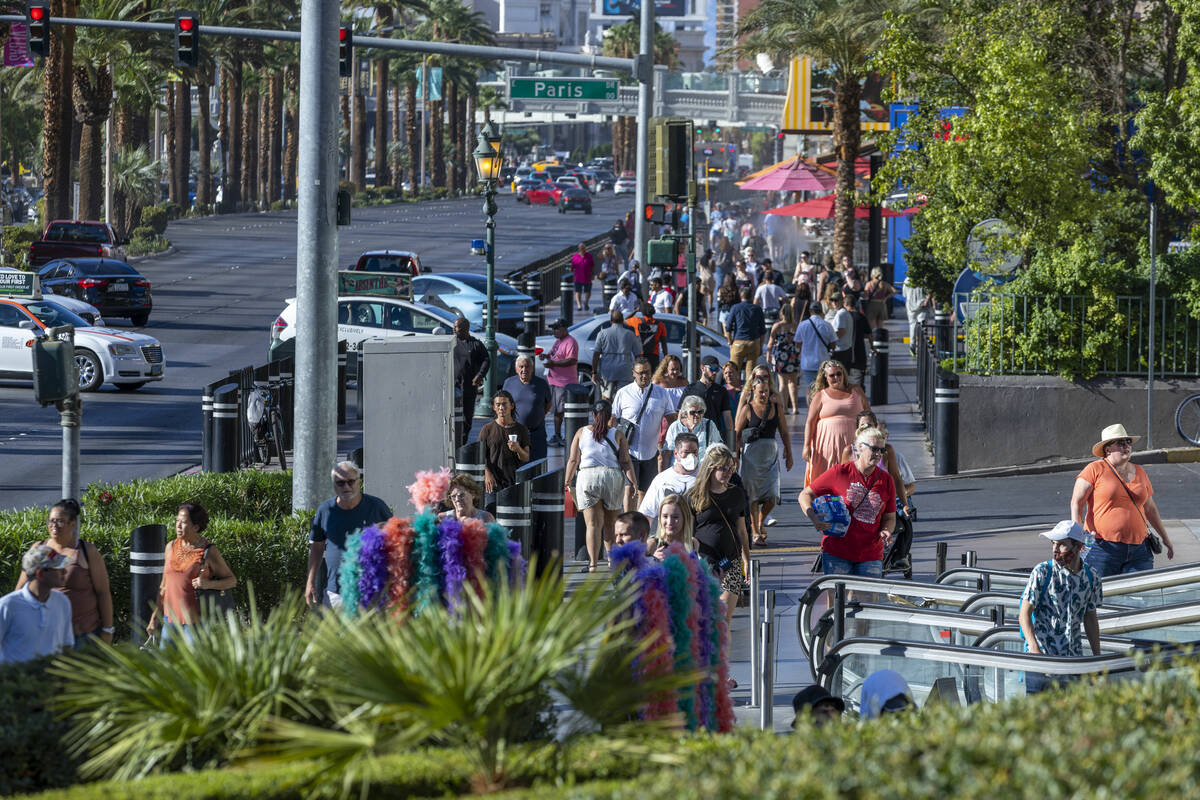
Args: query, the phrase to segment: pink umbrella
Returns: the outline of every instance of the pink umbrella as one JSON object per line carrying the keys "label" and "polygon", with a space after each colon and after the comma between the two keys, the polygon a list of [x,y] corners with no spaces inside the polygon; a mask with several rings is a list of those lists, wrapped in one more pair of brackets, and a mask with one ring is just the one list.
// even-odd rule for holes
{"label": "pink umbrella", "polygon": [[[809,218],[834,218],[835,195],[831,194],[803,202],[792,204],[769,210],[765,213],[794,217]],[[866,206],[856,206],[855,213],[855,219],[867,219],[870,215],[870,209]],[[902,216],[898,212],[884,208],[880,210],[883,218]]]}
{"label": "pink umbrella", "polygon": [[788,191],[825,191],[833,188],[836,184],[836,177],[806,162],[798,156],[769,172],[739,184],[740,188],[744,190]]}

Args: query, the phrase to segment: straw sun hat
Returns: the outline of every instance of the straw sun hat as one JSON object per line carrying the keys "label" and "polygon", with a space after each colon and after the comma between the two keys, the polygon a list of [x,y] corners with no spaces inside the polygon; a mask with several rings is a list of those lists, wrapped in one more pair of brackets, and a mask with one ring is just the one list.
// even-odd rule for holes
{"label": "straw sun hat", "polygon": [[1135,443],[1143,437],[1129,435],[1122,424],[1114,424],[1106,427],[1102,430],[1100,441],[1093,445],[1092,450],[1093,455],[1099,458],[1103,458],[1105,446],[1115,440],[1129,438]]}

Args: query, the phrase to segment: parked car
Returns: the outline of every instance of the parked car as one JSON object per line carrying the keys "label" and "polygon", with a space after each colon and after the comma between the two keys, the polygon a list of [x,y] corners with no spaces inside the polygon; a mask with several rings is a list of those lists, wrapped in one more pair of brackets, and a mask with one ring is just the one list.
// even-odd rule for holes
{"label": "parked car", "polygon": [[[104,326],[105,322],[100,312],[95,306],[72,297],[61,295],[54,295],[54,302],[80,317],[93,326]],[[21,272],[15,267],[0,267],[0,272]]]}
{"label": "parked car", "polygon": [[151,283],[135,269],[123,261],[107,258],[74,258],[50,261],[38,270],[42,292],[71,297],[89,303],[107,317],[128,317],[133,325],[139,327],[146,325],[150,317],[153,305]]}
{"label": "parked car", "polygon": [[[607,314],[598,314],[575,324],[568,330],[579,344],[578,362],[581,382],[590,382],[595,341],[600,332],[611,324]],[[683,343],[686,337],[687,318],[679,315],[659,313],[654,317],[663,322],[667,329],[667,351],[681,356]],[[710,328],[697,324],[701,347],[701,356],[714,355],[722,364],[729,360],[729,348],[723,336]],[[553,334],[536,338],[536,346],[548,350],[555,342]]]}
{"label": "parked car", "polygon": [[40,241],[30,243],[29,262],[34,266],[45,264],[55,259],[81,257],[103,257],[124,261],[126,257],[123,247],[127,240],[119,240],[111,226],[107,222],[54,220],[47,224]]}
{"label": "parked car", "polygon": [[562,193],[566,188],[575,188],[562,185],[557,182],[543,184],[541,187],[528,189],[525,194],[526,202],[530,204],[544,204],[553,205],[557,204],[558,200]]}
{"label": "parked car", "polygon": [[594,172],[596,179],[595,192],[609,191],[614,189],[617,181],[617,177],[611,170],[605,169],[596,169]]}
{"label": "parked car", "polygon": [[632,193],[636,193],[637,187],[636,178],[623,176],[616,179],[613,188],[614,195]]}
{"label": "parked car", "polygon": [[[486,299],[486,278],[482,275],[471,273],[440,273],[436,275],[423,275],[413,279],[413,295],[415,300],[432,304],[439,301],[468,319],[472,328],[481,327]],[[501,280],[494,280],[494,290],[497,312],[497,328],[506,332],[516,331],[522,323],[525,309],[537,302],[529,295],[519,292]]]}
{"label": "parked car", "polygon": [[75,361],[80,391],[87,392],[96,391],[106,382],[128,391],[139,389],[147,383],[162,380],[165,373],[165,363],[161,343],[153,337],[142,333],[91,326],[85,320],[71,312],[54,298],[32,299],[28,298],[0,297],[0,342],[7,343],[0,348],[0,376],[12,378],[30,378],[32,374],[32,360],[29,349],[34,338],[47,328],[69,324],[74,326]]}
{"label": "parked car", "polygon": [[361,254],[356,263],[347,269],[354,271],[380,272],[410,274],[414,277],[429,270],[422,267],[419,257],[415,252],[385,249],[368,251]]}
{"label": "parked car", "polygon": [[516,169],[510,184],[511,191],[516,192],[519,183],[529,177],[533,171],[531,167],[527,166],[521,166]]}
{"label": "parked car", "polygon": [[524,202],[527,204],[532,204],[527,195],[528,190],[544,188],[547,184],[539,178],[527,178],[516,182],[515,187],[515,197],[518,202]]}
{"label": "parked car", "polygon": [[582,210],[589,215],[593,213],[591,196],[586,190],[579,188],[569,188],[564,191],[560,197],[557,204],[559,213],[566,213],[567,210]]}

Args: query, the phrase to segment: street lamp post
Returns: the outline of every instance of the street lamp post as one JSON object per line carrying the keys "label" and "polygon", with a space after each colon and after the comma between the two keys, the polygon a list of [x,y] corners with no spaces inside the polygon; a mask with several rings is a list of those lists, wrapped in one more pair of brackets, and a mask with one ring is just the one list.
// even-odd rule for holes
{"label": "street lamp post", "polygon": [[486,377],[485,390],[489,403],[496,389],[496,314],[494,288],[495,274],[495,226],[494,217],[498,210],[495,200],[497,182],[500,176],[503,161],[501,133],[494,122],[488,121],[478,134],[477,146],[473,152],[477,173],[484,186],[484,212],[486,216],[486,315],[485,346],[488,352],[489,367]]}

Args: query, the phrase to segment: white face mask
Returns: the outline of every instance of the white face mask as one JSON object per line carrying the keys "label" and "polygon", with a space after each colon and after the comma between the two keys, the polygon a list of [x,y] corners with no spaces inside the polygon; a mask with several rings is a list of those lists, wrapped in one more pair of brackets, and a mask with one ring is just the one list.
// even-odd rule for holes
{"label": "white face mask", "polygon": [[681,467],[688,472],[694,472],[697,468],[698,464],[698,460],[695,454],[680,455],[679,462]]}

